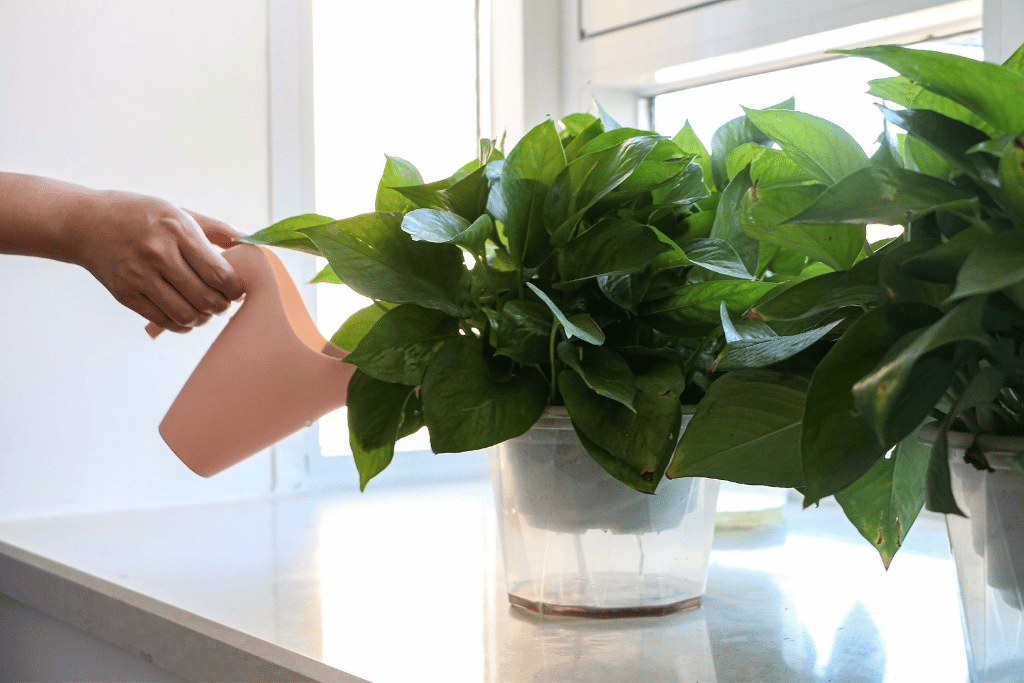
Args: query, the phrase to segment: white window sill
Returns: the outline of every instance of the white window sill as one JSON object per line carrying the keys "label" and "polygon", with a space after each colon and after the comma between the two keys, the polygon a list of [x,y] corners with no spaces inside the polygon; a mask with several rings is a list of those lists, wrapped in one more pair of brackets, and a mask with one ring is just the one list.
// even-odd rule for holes
{"label": "white window sill", "polygon": [[418,487],[371,487],[367,494],[339,493],[5,523],[0,524],[0,592],[125,650],[185,680],[280,680],[502,682],[574,680],[641,683],[670,680],[786,682],[825,681],[967,680],[955,580],[942,520],[924,513],[888,573],[834,505],[804,511],[792,502],[781,526],[750,532],[718,532],[704,606],[692,612],[656,618],[604,621],[540,618],[510,608],[505,597],[490,482],[478,480]]}

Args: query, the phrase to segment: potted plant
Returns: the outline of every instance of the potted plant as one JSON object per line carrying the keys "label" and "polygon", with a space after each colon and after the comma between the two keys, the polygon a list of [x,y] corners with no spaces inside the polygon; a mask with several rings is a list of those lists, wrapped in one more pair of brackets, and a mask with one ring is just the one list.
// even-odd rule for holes
{"label": "potted plant", "polygon": [[[277,223],[243,241],[293,248],[324,256],[330,264],[315,281],[342,283],[375,300],[344,323],[331,341],[350,352],[344,361],[357,366],[346,397],[351,441],[362,488],[392,461],[395,440],[426,426],[436,453],[492,448],[493,471],[503,513],[506,567],[511,601],[540,611],[592,615],[655,614],[698,604],[704,587],[714,514],[715,483],[697,479],[659,488],[692,404],[704,394],[709,347],[720,335],[721,315],[739,315],[783,281],[850,264],[864,239],[854,234],[855,246],[762,245],[742,232],[735,209],[749,184],[747,171],[727,164],[730,152],[765,150],[768,139],[741,117],[720,129],[710,155],[687,125],[674,139],[620,126],[602,111],[600,117],[580,113],[536,126],[505,155],[492,141],[482,141],[480,157],[441,182],[424,183],[416,168],[400,158],[388,157],[373,212],[341,220],[306,214]],[[831,330],[831,323],[749,350],[765,366],[797,354]]]}
{"label": "potted plant", "polygon": [[[823,359],[803,373],[737,371],[715,383],[694,418],[669,469],[669,474],[718,476],[754,483],[787,483],[801,487],[807,506],[832,493],[862,534],[877,547],[887,567],[922,506],[946,514],[960,585],[973,681],[1007,680],[1024,670],[1024,380],[1024,92],[1024,47],[1001,66],[945,54],[881,45],[849,52],[891,65],[901,76],[872,82],[870,92],[905,108],[881,107],[886,122],[907,132],[893,141],[886,129],[876,157],[833,178],[818,177],[813,200],[788,215],[786,225],[888,223],[906,225],[905,234],[845,271],[823,275],[764,298],[747,315],[774,325],[836,314],[849,306],[851,322]],[[846,150],[810,148],[807,135],[765,130],[805,170],[844,158]],[[789,459],[751,461],[761,442],[788,443]],[[755,391],[776,400],[756,406],[735,403]],[[755,126],[778,124],[770,113],[750,112]],[[740,415],[748,418],[742,435],[730,430]],[[931,452],[917,443],[919,425],[937,419],[921,433]]]}

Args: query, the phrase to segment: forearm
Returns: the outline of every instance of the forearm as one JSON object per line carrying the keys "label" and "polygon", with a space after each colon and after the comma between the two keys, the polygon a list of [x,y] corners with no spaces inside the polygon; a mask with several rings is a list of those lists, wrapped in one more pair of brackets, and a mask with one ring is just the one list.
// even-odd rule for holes
{"label": "forearm", "polygon": [[71,263],[78,263],[80,242],[73,237],[75,226],[87,221],[86,215],[102,194],[77,185],[40,177],[10,173],[0,173],[0,253],[45,257]]}

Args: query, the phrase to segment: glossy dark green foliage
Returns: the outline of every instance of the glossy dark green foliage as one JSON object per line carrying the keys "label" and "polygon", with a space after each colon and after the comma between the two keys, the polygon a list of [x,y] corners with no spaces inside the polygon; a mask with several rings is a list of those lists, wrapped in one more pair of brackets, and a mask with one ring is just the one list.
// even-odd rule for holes
{"label": "glossy dark green foliage", "polygon": [[713,383],[695,415],[687,426],[668,471],[668,477],[703,476],[750,484],[790,487],[802,486],[800,455],[800,429],[808,378],[766,370],[739,370],[725,375]]}
{"label": "glossy dark green foliage", "polygon": [[[374,301],[345,322],[333,338],[360,370],[350,398],[352,439],[362,486],[391,460],[394,439],[425,424],[435,452],[452,452],[482,448],[522,434],[534,424],[546,406],[566,404],[583,441],[596,460],[626,484],[647,492],[656,489],[678,440],[682,395],[698,398],[708,382],[700,375],[723,342],[719,306],[740,317],[778,283],[766,282],[761,260],[785,263],[789,252],[775,244],[762,253],[757,240],[744,232],[733,211],[750,185],[745,167],[736,169],[737,184],[722,196],[711,179],[712,158],[687,125],[673,139],[618,125],[604,114],[578,114],[537,125],[503,157],[492,140],[483,142],[479,156],[442,181],[425,182],[414,165],[398,157],[387,157],[373,212],[338,221],[311,215],[292,218],[254,235],[249,241],[299,249],[326,257],[329,263],[315,281],[346,285]],[[769,140],[744,119],[719,133],[715,162],[724,168],[767,153]],[[786,279],[799,280],[808,259],[793,255]],[[803,344],[771,346],[773,359],[799,353]],[[743,148],[730,163],[728,151],[759,140],[759,149]],[[793,164],[790,177],[807,180]]]}
{"label": "glossy dark green foliage", "polygon": [[929,447],[918,442],[916,433],[905,438],[887,456],[880,459],[859,479],[834,495],[847,516],[864,538],[875,546],[881,556],[884,566],[888,568],[924,505],[925,497],[925,483],[929,460]]}
{"label": "glossy dark green foliage", "polygon": [[866,473],[890,447],[879,442],[870,424],[857,413],[853,391],[854,385],[875,368],[894,344],[905,335],[933,322],[941,315],[938,311],[920,304],[893,304],[869,311],[855,322],[843,335],[814,371],[808,391],[801,435],[801,451],[805,504],[810,505],[847,487]]}
{"label": "glossy dark green foliage", "polygon": [[[783,105],[750,111],[716,131],[709,153],[687,125],[671,139],[616,124],[606,113],[578,114],[535,127],[503,159],[489,143],[478,158],[444,180],[425,184],[408,162],[389,157],[375,213],[340,221],[279,226],[256,241],[323,253],[331,262],[322,279],[340,281],[390,307],[360,311],[339,333],[360,369],[360,384],[381,398],[384,441],[425,423],[435,452],[480,448],[526,432],[548,404],[565,404],[582,443],[601,466],[637,490],[654,491],[663,476],[711,476],[750,483],[801,487],[809,504],[836,493],[850,519],[890,562],[925,497],[933,509],[956,510],[939,442],[927,467],[906,440],[925,414],[944,410],[940,442],[948,428],[1023,433],[1024,272],[1019,265],[1024,225],[1024,127],[1019,56],[1002,67],[885,46],[857,51],[897,68],[901,76],[871,83],[872,91],[907,109],[887,109],[881,148],[870,158],[838,126]],[[391,458],[386,444],[366,431],[363,417],[356,424],[363,484]],[[884,247],[866,244],[864,225],[878,222],[906,226],[905,234]],[[708,392],[678,446],[681,395],[698,397]]]}
{"label": "glossy dark green foliage", "polygon": [[944,180],[904,169],[884,166],[869,166],[858,170],[826,189],[801,211],[789,219],[788,223],[803,224],[837,223],[859,225],[868,223],[903,224],[938,210],[958,211],[973,215],[978,201],[977,196]]}
{"label": "glossy dark green foliage", "polygon": [[1007,67],[974,60],[960,56],[922,50],[914,50],[897,46],[887,45],[850,50],[845,53],[870,58],[890,66],[911,82],[930,92],[955,102],[1003,133],[1017,132],[1024,129],[1024,74]]}
{"label": "glossy dark green foliage", "polygon": [[423,379],[421,391],[424,420],[429,431],[432,449],[436,452],[459,452],[484,448],[521,435],[538,420],[547,403],[547,387],[543,377],[536,369],[528,367],[514,368],[498,377],[484,355],[483,343],[475,337],[464,335],[455,337],[443,343],[431,359]]}
{"label": "glossy dark green foliage", "polygon": [[361,371],[381,381],[413,385],[420,384],[430,360],[443,343],[458,336],[457,320],[438,310],[426,308],[413,304],[402,304],[387,312],[365,333],[354,349],[345,360],[358,366]]}
{"label": "glossy dark green foliage", "polygon": [[319,250],[308,237],[299,231],[306,228],[328,224],[332,222],[331,218],[317,214],[304,214],[285,219],[251,235],[237,238],[238,241],[246,243],[272,245],[296,250],[315,255],[320,255]]}
{"label": "glossy dark green foliage", "polygon": [[368,482],[389,465],[393,458],[395,441],[399,438],[402,424],[406,417],[406,407],[415,392],[414,387],[381,381],[357,370],[350,382],[350,393],[347,403],[347,413],[351,445],[360,480],[360,490],[364,490]]}
{"label": "glossy dark green foliage", "polygon": [[438,245],[415,241],[401,229],[402,216],[395,213],[372,213],[301,230],[311,240],[347,285],[364,296],[394,303],[416,303],[441,310],[451,315],[463,315],[461,284],[467,274],[458,248],[448,244]]}
{"label": "glossy dark green foliage", "polygon": [[[842,317],[794,330],[774,329],[738,319],[781,282],[799,282],[810,264],[826,270],[851,262],[864,238],[858,235],[856,248],[802,248],[816,239],[773,237],[766,247],[740,222],[739,207],[753,186],[752,171],[767,187],[812,185],[815,179],[783,151],[769,149],[770,139],[745,116],[722,127],[709,153],[687,124],[673,139],[617,124],[605,113],[579,114],[535,126],[503,157],[492,140],[482,142],[480,156],[445,179],[426,183],[411,162],[388,156],[372,213],[337,221],[315,216],[296,217],[255,235],[251,240],[321,254],[330,261],[316,281],[345,284],[375,301],[343,324],[333,339],[351,353],[346,360],[360,367],[356,388],[375,396],[382,414],[367,417],[368,404],[356,398],[352,437],[363,485],[390,461],[394,438],[425,424],[436,452],[464,451],[488,446],[526,432],[547,405],[565,404],[588,451],[613,475],[641,491],[655,491],[678,441],[682,395],[698,399],[709,382],[702,374],[723,351],[719,364],[771,365],[801,354]],[[749,334],[750,350],[740,341],[725,342],[721,306]],[[774,109],[793,108],[790,100]]]}
{"label": "glossy dark green foliage", "polygon": [[653,493],[661,480],[676,445],[681,427],[681,408],[679,397],[685,385],[681,369],[672,363],[662,362],[656,364],[646,372],[635,376],[636,392],[632,407],[592,391],[581,376],[572,370],[563,371],[558,378],[567,409],[578,432],[586,437],[583,442],[591,456],[612,475],[638,490]]}

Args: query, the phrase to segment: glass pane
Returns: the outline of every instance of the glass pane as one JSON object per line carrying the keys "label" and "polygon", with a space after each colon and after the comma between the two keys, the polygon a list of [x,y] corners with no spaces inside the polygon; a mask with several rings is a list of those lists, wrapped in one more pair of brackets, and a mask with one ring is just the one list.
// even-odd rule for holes
{"label": "glass pane", "polygon": [[[477,77],[475,0],[446,0],[429,4],[416,0],[384,0],[374,3],[337,2],[333,0],[313,0],[315,183],[317,213],[339,218],[373,211],[377,185],[388,153],[416,164],[426,183],[446,177],[475,156],[477,135]],[[340,285],[317,285],[318,326],[328,338],[350,314],[370,302]],[[320,420],[320,443],[325,456],[350,453],[344,408]],[[428,449],[425,431],[400,444],[406,450]]]}
{"label": "glass pane", "polygon": [[[877,147],[877,137],[882,128],[882,117],[875,104],[879,100],[865,93],[869,80],[891,76],[896,73],[884,65],[864,58],[843,57],[667,93],[653,97],[654,128],[661,134],[674,136],[688,120],[697,135],[710,151],[712,134],[721,125],[743,113],[740,105],[753,108],[769,107],[791,96],[795,96],[796,108],[836,123],[847,131],[870,155]],[[983,58],[980,30],[918,43],[910,46],[967,56],[979,60]],[[868,238],[872,241],[900,233],[900,229],[889,226],[869,226]]]}

